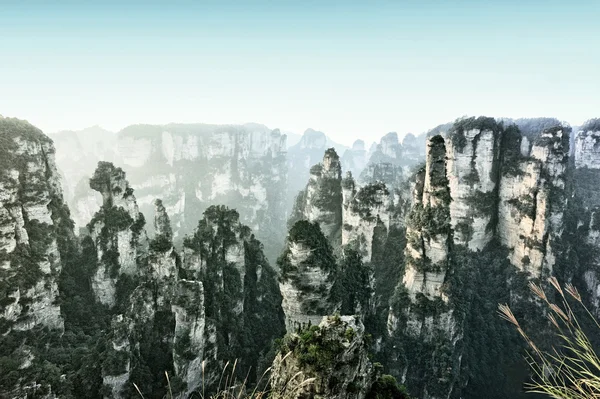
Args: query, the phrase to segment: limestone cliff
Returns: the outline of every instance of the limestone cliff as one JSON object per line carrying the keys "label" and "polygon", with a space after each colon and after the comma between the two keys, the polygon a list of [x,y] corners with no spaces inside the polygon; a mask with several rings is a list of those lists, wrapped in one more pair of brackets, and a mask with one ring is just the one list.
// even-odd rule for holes
{"label": "limestone cliff", "polygon": [[299,193],[289,222],[290,228],[297,220],[305,220],[318,223],[325,236],[335,247],[339,247],[341,243],[342,211],[342,192],[341,188],[342,174],[340,159],[335,150],[331,148],[326,151],[322,161],[311,168],[309,180],[305,190]]}
{"label": "limestone cliff", "polygon": [[317,325],[323,316],[333,314],[339,305],[332,291],[337,275],[337,264],[330,244],[320,228],[318,223],[302,220],[295,223],[289,233],[284,251],[278,261],[280,272],[280,288],[283,299],[282,304],[287,331],[291,332],[300,327],[310,324]]}
{"label": "limestone cliff", "polygon": [[343,182],[343,214],[342,245],[352,247],[362,255],[364,263],[372,261],[373,243],[377,228],[380,234],[387,235],[390,226],[392,199],[385,184],[378,182],[361,187],[357,187],[351,174],[347,174]]}
{"label": "limestone cliff", "polygon": [[48,342],[43,337],[56,337],[63,333],[64,321],[60,306],[59,281],[61,271],[70,258],[73,245],[73,224],[69,217],[69,211],[64,202],[59,176],[55,163],[55,151],[52,141],[38,129],[26,122],[16,119],[0,117],[0,343],[3,374],[0,378],[0,397],[24,397],[31,395],[55,397],[49,382],[55,375],[43,371],[46,360],[44,345]]}
{"label": "limestone cliff", "polygon": [[[565,270],[565,249],[564,237],[565,229],[564,215],[568,212],[567,182],[570,127],[558,123],[548,126],[547,121],[519,121],[526,130],[522,132],[517,124],[505,126],[492,118],[481,117],[459,119],[451,126],[442,126],[438,129],[441,134],[428,137],[426,166],[417,176],[413,191],[412,208],[406,222],[406,246],[403,279],[392,300],[388,319],[389,343],[392,347],[390,364],[415,393],[425,398],[449,397],[459,384],[461,370],[470,366],[461,364],[463,335],[477,322],[469,318],[469,304],[476,289],[463,279],[489,274],[484,263],[477,266],[482,270],[473,270],[472,264],[482,257],[481,251],[494,259],[494,268],[503,267],[509,283],[515,284],[512,300],[518,301],[522,294],[517,281],[539,278]],[[430,359],[428,365],[411,359],[418,351],[420,359]],[[506,267],[498,256],[507,256],[509,263]]]}
{"label": "limestone cliff", "polygon": [[180,276],[188,281],[188,289],[191,281],[202,281],[204,293],[205,334],[204,357],[208,362],[206,367],[218,376],[218,372],[225,362],[240,359],[240,370],[247,372],[251,369],[250,380],[256,379],[258,361],[266,354],[273,339],[283,335],[284,327],[281,306],[281,295],[279,291],[275,272],[268,262],[263,252],[261,243],[255,237],[250,228],[241,223],[239,214],[235,210],[222,206],[212,206],[206,210],[193,235],[184,240],[183,256]]}
{"label": "limestone cliff", "polygon": [[576,237],[583,238],[583,242],[579,241],[576,247],[578,255],[579,266],[582,270],[582,278],[589,293],[592,304],[596,314],[600,314],[600,277],[597,271],[600,264],[600,213],[600,119],[592,119],[584,124],[576,134],[574,149],[574,170],[573,174],[575,197],[571,202],[576,218]]}
{"label": "limestone cliff", "polygon": [[294,200],[297,196],[298,192],[304,189],[311,173],[310,170],[312,166],[318,163],[322,160],[324,152],[329,148],[334,148],[338,154],[343,154],[347,147],[332,141],[322,132],[311,129],[307,129],[303,134],[299,142],[288,149],[287,157],[288,169],[290,176],[288,180],[287,206],[286,209],[292,208]]}
{"label": "limestone cliff", "polygon": [[122,274],[135,279],[140,276],[140,268],[147,251],[147,240],[144,228],[145,222],[144,216],[139,211],[133,191],[125,177],[125,172],[120,168],[115,167],[112,163],[100,162],[90,181],[90,187],[102,195],[103,203],[100,209],[88,224],[89,233],[96,247],[98,259],[98,266],[92,279],[92,286],[95,296],[99,302],[110,307],[114,306],[117,294],[117,284]]}
{"label": "limestone cliff", "polygon": [[389,189],[397,188],[405,181],[409,178],[412,169],[421,163],[425,158],[425,135],[415,136],[410,133],[406,135],[401,144],[396,132],[391,132],[381,138],[380,142],[373,148],[369,155],[367,166],[357,175],[359,181],[362,185],[379,181],[385,183]]}
{"label": "limestone cliff", "polygon": [[360,176],[360,175],[366,166],[369,160],[369,154],[365,147],[365,142],[362,140],[357,140],[353,143],[352,147],[344,152],[341,158],[341,162],[344,170],[351,173],[356,176]]}

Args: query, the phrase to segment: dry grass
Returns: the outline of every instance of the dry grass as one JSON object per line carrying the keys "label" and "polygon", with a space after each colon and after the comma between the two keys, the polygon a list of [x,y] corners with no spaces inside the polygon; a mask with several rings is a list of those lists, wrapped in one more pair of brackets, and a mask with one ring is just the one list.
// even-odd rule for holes
{"label": "dry grass", "polygon": [[[243,381],[237,381],[236,370],[238,362],[237,359],[233,363],[227,362],[224,367],[220,377],[218,386],[215,393],[206,393],[206,387],[204,386],[205,376],[205,362],[202,363],[202,375],[203,385],[200,392],[194,392],[202,399],[257,399],[280,398],[283,393],[289,394],[305,388],[314,382],[314,378],[299,380],[302,374],[298,373],[291,377],[278,393],[270,389],[271,383],[271,368],[266,369],[252,390],[248,388],[248,374]],[[169,376],[167,372],[165,372],[168,388],[168,392],[164,398],[167,399],[174,399],[179,396],[174,396],[171,387]],[[133,385],[142,399],[146,399],[138,387],[134,382]],[[283,360],[292,353],[290,351],[283,359]],[[259,387],[264,387],[264,389],[259,389]]]}
{"label": "dry grass", "polygon": [[575,287],[570,284],[561,287],[556,278],[552,277],[549,282],[559,295],[562,303],[560,305],[550,302],[546,294],[542,288],[534,283],[528,284],[531,290],[547,307],[547,317],[560,341],[560,346],[547,350],[540,350],[521,326],[508,305],[499,305],[499,313],[502,318],[514,325],[517,330],[527,343],[530,349],[527,358],[528,363],[533,372],[533,382],[526,384],[526,388],[531,392],[544,394],[557,399],[583,399],[600,398],[600,360],[587,336],[583,330],[572,309],[568,299],[584,309],[587,317],[591,318],[600,331],[600,326],[597,320],[583,303],[580,295]]}

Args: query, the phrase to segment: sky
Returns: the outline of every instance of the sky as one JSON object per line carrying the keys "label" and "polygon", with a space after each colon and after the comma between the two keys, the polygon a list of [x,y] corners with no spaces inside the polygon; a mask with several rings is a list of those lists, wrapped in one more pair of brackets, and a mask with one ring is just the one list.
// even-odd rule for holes
{"label": "sky", "polygon": [[167,124],[171,122],[238,123],[255,122],[286,131],[301,132],[310,127],[324,132],[336,141],[348,144],[358,137],[372,141],[391,131],[419,133],[462,116],[528,117],[551,116],[577,125],[590,118],[600,117],[600,0],[495,0],[297,1],[92,1],[0,1],[0,114],[27,120],[47,132],[99,125],[114,131],[135,123]]}

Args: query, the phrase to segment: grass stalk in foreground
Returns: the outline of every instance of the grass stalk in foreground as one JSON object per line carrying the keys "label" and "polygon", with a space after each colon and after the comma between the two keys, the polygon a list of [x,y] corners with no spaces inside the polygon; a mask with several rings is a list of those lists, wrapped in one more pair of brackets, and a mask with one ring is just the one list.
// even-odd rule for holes
{"label": "grass stalk in foreground", "polygon": [[559,348],[553,346],[551,350],[543,350],[539,348],[521,326],[508,305],[499,305],[498,311],[501,317],[515,326],[528,345],[529,349],[526,359],[533,373],[533,382],[526,384],[526,389],[530,392],[545,394],[556,399],[583,399],[600,398],[600,360],[593,346],[574,313],[567,298],[574,300],[575,304],[585,310],[585,315],[593,321],[596,328],[600,331],[600,326],[597,320],[582,301],[581,296],[575,287],[569,283],[562,288],[556,278],[552,277],[548,280],[552,286],[558,293],[562,303],[558,305],[550,301],[541,287],[533,282],[529,284],[531,291],[547,306],[546,315],[560,342]]}

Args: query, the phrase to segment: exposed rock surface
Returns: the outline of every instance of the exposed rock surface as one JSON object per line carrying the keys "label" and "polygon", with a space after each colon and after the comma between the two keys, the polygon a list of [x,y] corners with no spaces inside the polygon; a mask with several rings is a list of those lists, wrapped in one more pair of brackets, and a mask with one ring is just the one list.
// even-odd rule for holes
{"label": "exposed rock surface", "polygon": [[55,397],[47,381],[37,375],[43,364],[43,339],[31,338],[37,337],[43,328],[50,335],[63,333],[64,321],[59,303],[59,276],[69,257],[68,249],[73,245],[73,225],[63,198],[59,175],[55,163],[55,151],[52,141],[39,130],[28,123],[17,119],[0,117],[0,340],[2,367],[18,366],[18,378],[11,378],[11,369],[4,370],[0,390],[0,397],[24,397],[31,395]]}
{"label": "exposed rock surface", "polygon": [[309,179],[311,167],[321,161],[323,157],[323,153],[329,148],[335,148],[337,153],[343,154],[347,147],[332,141],[322,132],[311,129],[307,129],[298,143],[288,149],[287,158],[289,175],[288,194],[287,205],[286,210],[291,208],[298,193],[305,188],[306,181]]}
{"label": "exposed rock surface", "polygon": [[334,246],[339,247],[341,243],[342,211],[342,193],[341,186],[342,176],[341,164],[335,149],[331,148],[325,152],[322,162],[317,164],[312,167],[308,183],[305,190],[298,194],[291,218],[289,222],[290,226],[299,220],[305,220],[318,223],[323,233]]}
{"label": "exposed rock surface", "polygon": [[345,246],[349,245],[360,253],[364,262],[370,262],[372,259],[373,247],[373,241],[376,228],[383,230],[386,234],[390,226],[392,200],[389,192],[385,184],[381,183],[375,183],[369,184],[363,187],[357,187],[351,174],[348,174],[343,182],[343,214],[342,245]]}
{"label": "exposed rock surface", "polygon": [[391,132],[384,136],[376,146],[370,151],[368,165],[360,172],[355,174],[362,185],[379,181],[386,184],[390,190],[399,187],[402,183],[408,179],[412,169],[424,161],[425,157],[425,135],[415,136],[410,133],[405,136],[402,143],[399,142],[397,133]]}
{"label": "exposed rock surface", "polygon": [[290,230],[287,240],[286,247],[278,262],[280,270],[280,288],[283,299],[282,305],[285,316],[286,331],[291,332],[310,324],[317,325],[323,316],[333,314],[339,305],[331,293],[337,274],[337,266],[332,248],[316,222],[312,223],[304,220],[295,223]]}
{"label": "exposed rock surface", "polygon": [[324,317],[320,323],[298,334],[292,334],[286,338],[283,347],[273,363],[272,374],[272,390],[274,399],[326,398],[331,399],[364,399],[371,388],[375,379],[375,371],[367,350],[364,326],[353,316]]}
{"label": "exposed rock surface", "polygon": [[99,302],[110,307],[114,306],[117,293],[117,283],[121,275],[132,277],[139,276],[142,259],[147,251],[147,240],[144,228],[145,222],[144,217],[139,211],[135,197],[122,169],[115,167],[112,163],[100,162],[90,181],[90,187],[100,193],[103,199],[103,204],[88,225],[90,235],[97,249],[98,267],[92,279],[92,286],[95,296]]}

